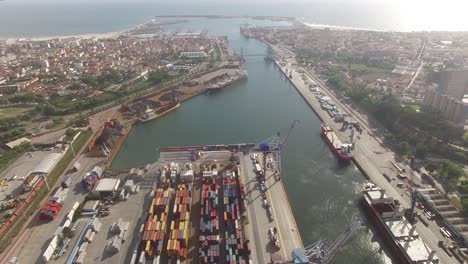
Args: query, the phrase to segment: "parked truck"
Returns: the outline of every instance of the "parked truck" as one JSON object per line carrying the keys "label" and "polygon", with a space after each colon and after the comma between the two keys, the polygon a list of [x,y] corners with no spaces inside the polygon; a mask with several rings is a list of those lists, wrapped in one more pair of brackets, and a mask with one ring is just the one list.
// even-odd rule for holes
{"label": "parked truck", "polygon": [[271,243],[278,249],[280,248],[280,242],[279,244],[278,233],[276,227],[273,227],[269,229],[269,238]]}

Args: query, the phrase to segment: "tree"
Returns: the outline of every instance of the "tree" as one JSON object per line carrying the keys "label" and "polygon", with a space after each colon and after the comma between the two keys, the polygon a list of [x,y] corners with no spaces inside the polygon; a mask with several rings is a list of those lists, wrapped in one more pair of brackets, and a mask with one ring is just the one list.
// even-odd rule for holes
{"label": "tree", "polygon": [[75,129],[71,128],[68,128],[65,133],[67,139],[72,139],[73,137],[76,133]]}
{"label": "tree", "polygon": [[468,197],[464,197],[466,198],[462,198],[461,201],[462,206],[466,213],[467,210],[468,212]]}
{"label": "tree", "polygon": [[397,147],[397,150],[400,154],[405,156],[411,154],[411,148],[409,144],[405,141],[401,142],[400,142]]}
{"label": "tree", "polygon": [[428,149],[424,144],[423,146],[422,144],[417,146],[414,154],[416,155],[414,156],[420,159],[425,159],[428,153]]}

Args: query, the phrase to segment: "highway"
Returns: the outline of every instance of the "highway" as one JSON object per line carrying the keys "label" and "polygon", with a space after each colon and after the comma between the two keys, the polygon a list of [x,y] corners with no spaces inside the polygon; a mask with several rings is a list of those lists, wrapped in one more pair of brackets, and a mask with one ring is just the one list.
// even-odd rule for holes
{"label": "highway", "polygon": [[[396,175],[393,169],[392,161],[396,163],[410,171],[409,167],[400,163],[392,152],[382,144],[382,140],[378,138],[374,131],[366,120],[355,112],[351,107],[337,99],[334,93],[330,92],[324,82],[317,78],[311,71],[297,67],[295,59],[291,56],[281,57],[282,54],[289,53],[282,50],[286,47],[276,46],[272,46],[273,49],[286,65],[282,67],[279,61],[276,62],[283,72],[288,71],[292,69],[293,72],[291,81],[305,100],[323,121],[333,128],[337,135],[342,139],[348,139],[348,132],[344,132],[340,131],[342,124],[335,122],[328,113],[321,109],[320,103],[301,78],[303,72],[318,85],[325,95],[327,95],[335,102],[336,106],[359,122],[364,131],[362,134],[358,135],[355,145],[354,156],[355,162],[372,181],[382,188],[386,190],[386,195],[398,198],[404,208],[409,208],[410,204],[410,197],[401,189],[396,187],[397,179],[389,182],[383,177],[382,173],[392,169],[392,176]],[[426,243],[436,252],[442,263],[458,263],[455,258],[449,256],[441,249],[437,245],[438,241],[444,239],[437,227],[426,228],[425,226],[419,223],[417,225],[417,231]],[[414,181],[420,183],[420,179],[416,178]]]}

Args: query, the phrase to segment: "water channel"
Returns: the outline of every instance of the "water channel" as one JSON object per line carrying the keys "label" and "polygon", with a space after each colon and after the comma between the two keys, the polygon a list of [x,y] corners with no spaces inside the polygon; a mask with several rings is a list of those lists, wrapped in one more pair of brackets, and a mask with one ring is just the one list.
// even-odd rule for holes
{"label": "water channel", "polygon": [[[151,122],[133,127],[111,167],[118,169],[140,166],[157,159],[157,148],[164,146],[175,146],[205,144],[248,143],[257,143],[280,131],[286,131],[293,120],[297,119],[301,122],[292,132],[283,155],[283,180],[304,244],[307,245],[322,237],[332,240],[344,229],[351,216],[358,208],[357,202],[361,196],[359,188],[364,178],[354,165],[340,166],[328,147],[320,137],[320,121],[291,84],[272,63],[265,63],[263,56],[246,56],[246,67],[249,79],[215,94],[198,96],[182,104],[179,109]],[[239,26],[247,22],[252,25],[285,25],[284,23],[259,20],[237,19],[195,19],[189,23],[167,26],[166,30],[184,30],[191,29],[195,31],[207,29],[210,35],[227,35],[231,45],[239,54],[241,47],[246,55],[267,53],[267,46],[257,40],[244,38],[239,31]],[[364,230],[337,255],[333,263],[378,263],[382,261],[382,255],[378,248],[375,237],[368,230]]]}

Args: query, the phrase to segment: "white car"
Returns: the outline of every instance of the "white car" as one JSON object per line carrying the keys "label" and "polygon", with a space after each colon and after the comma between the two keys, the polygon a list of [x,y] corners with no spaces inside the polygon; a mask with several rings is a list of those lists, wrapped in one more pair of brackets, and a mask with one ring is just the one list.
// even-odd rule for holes
{"label": "white car", "polygon": [[432,220],[435,216],[435,214],[429,211],[425,210],[424,213],[429,220]]}
{"label": "white car", "polygon": [[442,234],[444,236],[448,238],[451,238],[452,236],[452,235],[449,230],[444,227],[442,227],[441,226],[440,231]]}

